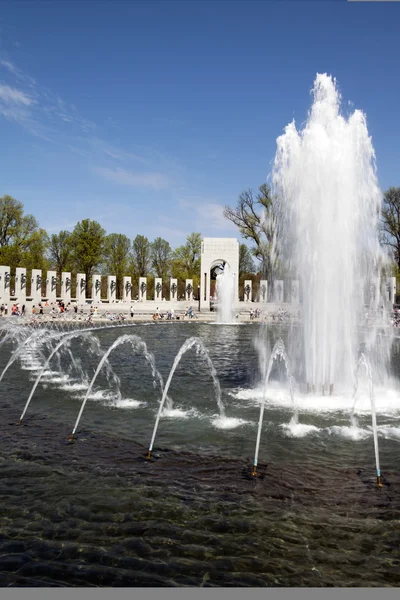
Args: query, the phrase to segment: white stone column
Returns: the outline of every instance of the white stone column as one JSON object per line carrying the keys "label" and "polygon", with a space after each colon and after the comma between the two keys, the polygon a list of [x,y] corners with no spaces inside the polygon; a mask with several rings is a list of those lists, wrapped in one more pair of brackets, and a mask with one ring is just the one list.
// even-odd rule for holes
{"label": "white stone column", "polygon": [[259,302],[266,303],[268,302],[268,281],[266,280],[261,280],[260,282],[259,295]]}
{"label": "white stone column", "polygon": [[210,282],[210,271],[205,271],[201,273],[202,282],[200,288],[201,297],[200,304],[201,308],[206,309],[204,310],[209,310],[210,306],[210,287],[211,289]]}
{"label": "white stone column", "polygon": [[274,298],[274,302],[277,303],[283,303],[284,301],[284,284],[283,280],[275,280],[273,286]]}
{"label": "white stone column", "polygon": [[193,280],[191,279],[186,279],[185,284],[185,300],[188,302],[192,302],[193,300]]}
{"label": "white stone column", "polygon": [[178,280],[175,278],[170,278],[170,301],[177,301],[178,297]]}
{"label": "white stone column", "polygon": [[116,298],[116,276],[109,275],[108,277],[107,275],[107,298],[109,302],[110,303],[115,302]]}
{"label": "white stone column", "polygon": [[162,300],[163,289],[162,286],[162,278],[157,277],[155,278],[154,287],[154,301],[157,302],[161,302]]}
{"label": "white stone column", "polygon": [[290,300],[291,304],[295,304],[295,305],[299,304],[299,281],[297,280],[292,280],[291,282],[290,295]]}
{"label": "white stone column", "polygon": [[[11,275],[11,271],[9,266],[0,266],[0,298],[1,302],[9,304],[10,300],[10,293]],[[8,315],[11,312],[10,307],[8,309]]]}
{"label": "white stone column", "polygon": [[244,302],[252,302],[252,280],[245,280],[244,283]]}
{"label": "white stone column", "polygon": [[62,272],[61,277],[61,297],[64,303],[66,304],[70,303],[71,299],[71,273],[69,272]]}
{"label": "white stone column", "polygon": [[48,299],[49,303],[56,303],[57,295],[56,289],[57,283],[57,275],[56,271],[47,271],[46,280],[46,298]]}
{"label": "white stone column", "polygon": [[386,279],[386,283],[387,301],[391,303],[391,304],[395,303],[396,293],[396,278],[394,277],[390,277]]}
{"label": "white stone column", "polygon": [[92,299],[92,304],[96,304],[100,303],[101,299],[101,275],[95,273],[92,277],[92,291],[91,295]]}
{"label": "white stone column", "polygon": [[132,299],[132,286],[131,277],[127,276],[123,276],[123,301],[127,303],[131,303]]}
{"label": "white stone column", "polygon": [[41,302],[42,298],[41,290],[42,282],[42,270],[36,269],[32,269],[31,283],[31,287],[32,307],[33,305],[37,306]]}
{"label": "white stone column", "polygon": [[139,289],[138,291],[139,301],[146,301],[147,299],[147,278],[145,277],[139,277]]}
{"label": "white stone column", "polygon": [[77,273],[76,284],[76,300],[78,305],[81,305],[86,303],[86,278],[85,274],[79,273]]}
{"label": "white stone column", "polygon": [[22,268],[18,267],[20,268],[16,268],[15,287],[15,293],[17,297],[17,301],[22,305],[26,303],[26,287],[27,281],[26,268]]}

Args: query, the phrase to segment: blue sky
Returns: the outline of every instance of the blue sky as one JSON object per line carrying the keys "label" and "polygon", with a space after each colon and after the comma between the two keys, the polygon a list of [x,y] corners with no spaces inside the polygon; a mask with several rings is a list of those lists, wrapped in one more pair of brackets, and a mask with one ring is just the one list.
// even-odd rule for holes
{"label": "blue sky", "polygon": [[293,117],[300,126],[311,104],[310,92],[316,72],[327,72],[337,78],[346,110],[349,103],[365,112],[376,152],[380,187],[400,186],[400,46],[399,41],[400,3],[382,3],[238,1],[102,1],[17,1],[0,3],[0,195],[9,194],[23,201],[26,211],[35,214],[41,226],[53,232],[71,228],[82,218],[97,219],[108,232],[122,232],[133,238],[138,233],[168,239],[174,248],[192,231],[199,231],[205,236],[237,236],[237,231],[221,216],[224,204],[234,205],[241,190],[257,187],[268,178],[278,136]]}

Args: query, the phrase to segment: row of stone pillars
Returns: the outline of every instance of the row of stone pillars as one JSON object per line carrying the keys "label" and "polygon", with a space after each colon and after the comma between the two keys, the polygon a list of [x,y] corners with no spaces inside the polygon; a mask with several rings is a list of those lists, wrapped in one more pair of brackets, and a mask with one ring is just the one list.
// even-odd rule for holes
{"label": "row of stone pillars", "polygon": [[[299,280],[293,280],[289,283],[286,284],[286,290],[285,289],[285,282],[282,280],[274,280],[272,287],[271,302],[280,303],[284,302],[284,292],[286,291],[287,301],[293,304],[299,304]],[[261,280],[259,287],[259,302],[268,302],[268,280]],[[252,302],[252,280],[244,280],[244,302]]]}
{"label": "row of stone pillars", "polygon": [[[66,304],[73,299],[80,304],[84,304],[88,296],[94,304],[101,301],[101,290],[102,276],[97,274],[92,275],[92,283],[91,296],[87,295],[85,274],[77,273],[76,278],[76,289],[73,294],[71,272],[62,272],[59,283],[56,271],[47,271],[45,280],[40,269],[32,269],[31,278],[31,294],[27,296],[27,276],[25,268],[17,268],[15,274],[15,288],[12,294],[11,285],[11,269],[6,266],[0,266],[0,302],[5,303],[10,302],[10,296],[15,297],[18,303],[24,304],[28,296],[34,304],[41,302],[44,298],[51,303],[57,302],[57,284],[60,283],[60,297]],[[123,279],[122,301],[128,303],[132,302],[132,278],[126,275]],[[116,276],[107,275],[107,301],[113,303],[116,299]],[[140,277],[138,299],[142,301],[147,301],[147,277]],[[174,301],[178,300],[178,280],[171,277],[169,282],[170,300]],[[162,301],[162,278],[155,278],[154,285],[154,302]],[[185,300],[189,302],[193,301],[193,279],[185,279]],[[44,297],[42,294],[42,286],[45,281],[46,285],[46,292]]]}

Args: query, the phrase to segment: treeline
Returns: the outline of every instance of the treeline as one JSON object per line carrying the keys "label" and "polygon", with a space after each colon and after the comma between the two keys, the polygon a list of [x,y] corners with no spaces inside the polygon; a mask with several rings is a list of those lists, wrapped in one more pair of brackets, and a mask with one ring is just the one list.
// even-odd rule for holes
{"label": "treeline", "polygon": [[[148,277],[147,288],[149,297],[153,295],[154,277],[161,277],[163,281],[163,295],[169,296],[169,277],[178,278],[178,296],[184,296],[185,279],[193,279],[193,287],[195,291],[200,282],[201,233],[192,233],[187,236],[185,244],[173,249],[168,241],[160,237],[151,241],[143,235],[137,235],[132,239],[123,234],[117,233],[108,234],[96,220],[85,219],[77,223],[73,230],[50,234],[40,227],[34,216],[24,214],[23,203],[7,195],[0,198],[0,264],[10,266],[13,277],[16,267],[25,267],[28,271],[28,282],[30,282],[30,270],[35,267],[45,272],[50,269],[57,271],[57,280],[61,282],[61,272],[84,273],[86,277],[88,297],[90,296],[92,275],[96,273],[103,275],[115,275],[117,284],[116,293],[117,299],[122,297],[123,276],[132,276],[133,298],[138,292],[138,277]],[[247,246],[243,244],[240,248],[240,276],[242,280],[247,276],[254,278],[254,266],[250,252]],[[106,296],[106,288],[101,295]],[[106,286],[105,278],[102,285]],[[57,293],[60,293],[58,284]]]}

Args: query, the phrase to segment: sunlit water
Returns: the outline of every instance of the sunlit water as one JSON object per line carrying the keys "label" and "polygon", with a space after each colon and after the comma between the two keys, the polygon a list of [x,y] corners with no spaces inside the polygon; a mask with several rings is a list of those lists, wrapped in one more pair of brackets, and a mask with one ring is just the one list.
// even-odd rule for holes
{"label": "sunlit water", "polygon": [[[87,401],[73,446],[66,442],[100,359],[124,332],[117,330],[94,331],[102,353],[91,353],[80,338],[73,338],[39,383],[22,427],[15,425],[43,362],[38,348],[29,348],[10,366],[0,385],[0,409],[3,426],[0,440],[2,521],[0,528],[0,579],[4,584],[131,585],[343,585],[400,584],[398,562],[400,502],[399,460],[400,424],[398,377],[400,370],[400,348],[396,342],[392,350],[389,384],[375,390],[382,473],[391,486],[378,492],[374,483],[374,453],[367,383],[360,372],[359,395],[356,407],[357,427],[351,425],[352,396],[333,395],[327,404],[322,396],[302,393],[295,384],[293,392],[299,415],[298,423],[293,421],[294,410],[284,363],[275,360],[267,390],[258,466],[265,479],[257,480],[243,476],[246,465],[251,469],[263,390],[262,371],[254,338],[260,325],[225,326],[183,322],[132,326],[125,331],[140,337],[155,360],[156,368],[166,382],[177,353],[190,336],[198,337],[207,349],[219,381],[225,416],[221,415],[216,401],[216,390],[208,362],[194,350],[183,353],[168,388],[173,408],[162,413],[151,463],[145,459],[161,398],[160,385],[154,385],[152,370],[144,356],[121,344],[109,354],[109,372],[100,371]],[[292,350],[301,341],[301,329],[276,326],[260,331],[271,349],[279,337]],[[0,346],[0,368],[6,365],[16,344],[9,340]],[[80,368],[71,368],[70,351]]]}

